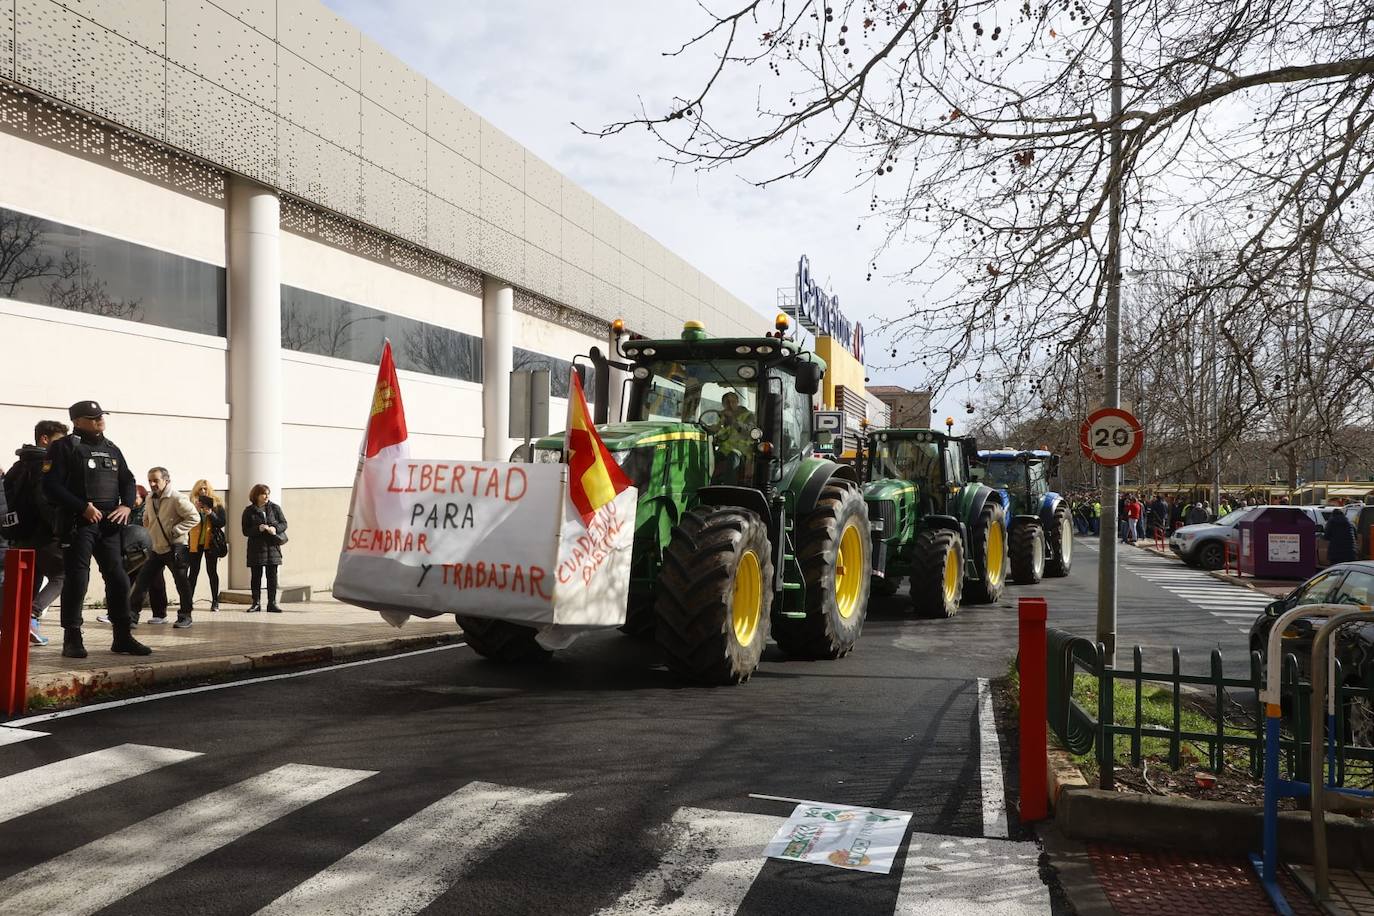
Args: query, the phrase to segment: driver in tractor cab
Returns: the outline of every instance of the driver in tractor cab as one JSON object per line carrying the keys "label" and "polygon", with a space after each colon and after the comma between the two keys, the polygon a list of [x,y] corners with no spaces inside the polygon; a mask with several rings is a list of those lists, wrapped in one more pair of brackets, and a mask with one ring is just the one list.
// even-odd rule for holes
{"label": "driver in tractor cab", "polygon": [[755,424],[754,414],[742,405],[739,393],[735,391],[728,391],[722,395],[722,407],[720,425],[716,437],[717,459],[716,475],[718,479],[732,483],[739,483],[741,472],[746,466],[753,447],[751,432]]}

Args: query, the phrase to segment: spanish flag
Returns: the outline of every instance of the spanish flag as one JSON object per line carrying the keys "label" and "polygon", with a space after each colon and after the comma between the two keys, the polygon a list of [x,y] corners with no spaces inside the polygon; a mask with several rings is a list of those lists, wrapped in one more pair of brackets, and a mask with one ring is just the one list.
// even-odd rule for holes
{"label": "spanish flag", "polygon": [[566,434],[565,446],[569,468],[569,497],[585,524],[589,523],[595,512],[613,500],[620,493],[631,486],[631,482],[613,459],[595,430],[578,373],[572,374],[569,404],[569,421]]}

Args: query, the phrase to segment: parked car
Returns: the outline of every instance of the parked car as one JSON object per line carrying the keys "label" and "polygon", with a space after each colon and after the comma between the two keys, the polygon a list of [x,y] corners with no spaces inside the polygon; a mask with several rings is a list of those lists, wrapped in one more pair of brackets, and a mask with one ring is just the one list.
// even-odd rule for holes
{"label": "parked car", "polygon": [[[1209,570],[1221,569],[1225,562],[1227,544],[1237,550],[1240,540],[1239,523],[1247,513],[1261,507],[1242,507],[1231,512],[1214,522],[1182,526],[1173,532],[1169,540],[1170,549],[1187,564]],[[1301,509],[1317,524],[1318,536],[1323,532],[1326,519],[1339,508],[1328,506],[1283,507]],[[1327,543],[1319,536],[1317,540],[1317,564],[1319,568],[1326,565]]]}
{"label": "parked car", "polygon": [[[1252,624],[1249,640],[1250,650],[1266,657],[1270,633],[1277,618],[1285,612],[1305,605],[1334,604],[1374,607],[1374,561],[1356,561],[1336,565],[1318,572],[1283,598],[1271,602]],[[1336,653],[1348,685],[1374,687],[1374,623],[1359,623],[1346,626],[1337,637]],[[1307,679],[1311,668],[1312,643],[1322,622],[1320,617],[1300,617],[1290,623],[1282,638],[1283,655],[1295,655],[1300,678]],[[1361,746],[1374,747],[1374,706],[1366,700],[1350,703],[1347,709],[1348,738]]]}

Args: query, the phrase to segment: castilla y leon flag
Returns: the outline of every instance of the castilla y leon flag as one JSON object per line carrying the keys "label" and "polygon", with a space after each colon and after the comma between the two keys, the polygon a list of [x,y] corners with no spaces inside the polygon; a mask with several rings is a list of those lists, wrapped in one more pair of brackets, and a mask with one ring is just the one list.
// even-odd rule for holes
{"label": "castilla y leon flag", "polygon": [[585,524],[589,523],[594,514],[632,484],[612,457],[597,433],[591,418],[579,375],[574,371],[571,380],[571,391],[569,401],[569,417],[565,445],[569,470],[568,496]]}
{"label": "castilla y leon flag", "polygon": [[398,378],[393,357],[391,344],[388,338],[384,344],[365,438],[363,454],[365,459],[374,459],[385,449],[390,450],[387,457],[403,457],[408,434]]}

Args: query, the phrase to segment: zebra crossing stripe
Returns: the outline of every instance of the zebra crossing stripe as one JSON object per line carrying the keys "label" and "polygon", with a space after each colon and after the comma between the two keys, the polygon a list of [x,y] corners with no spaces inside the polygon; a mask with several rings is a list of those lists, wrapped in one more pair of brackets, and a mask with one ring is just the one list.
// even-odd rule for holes
{"label": "zebra crossing stripe", "polygon": [[50,733],[13,727],[0,727],[0,747],[21,742],[35,738],[46,736]]}
{"label": "zebra crossing stripe", "polygon": [[774,816],[683,808],[676,811],[671,821],[669,847],[658,868],[644,876],[611,907],[601,910],[597,916],[704,916],[737,911],[765,863],[762,852],[785,819]]}
{"label": "zebra crossing stripe", "polygon": [[200,755],[194,752],[134,744],[126,744],[40,766],[0,779],[0,824],[63,801]]}
{"label": "zebra crossing stripe", "polygon": [[447,891],[471,864],[520,830],[521,826],[544,807],[565,797],[561,794],[509,788],[476,781],[434,803],[350,853],[259,911],[259,916],[368,914],[372,916],[395,916],[418,913]]}
{"label": "zebra crossing stripe", "polygon": [[1039,851],[1034,843],[985,838],[961,838],[913,833],[910,839],[893,916],[944,916],[956,913],[978,913],[990,916],[1039,916],[1051,912],[1049,892],[1039,873]]}
{"label": "zebra crossing stripe", "polygon": [[192,862],[288,814],[374,774],[370,771],[289,764],[198,798],[68,852],[0,882],[0,897],[6,913],[49,913],[56,904],[64,916],[83,916],[95,913]]}

